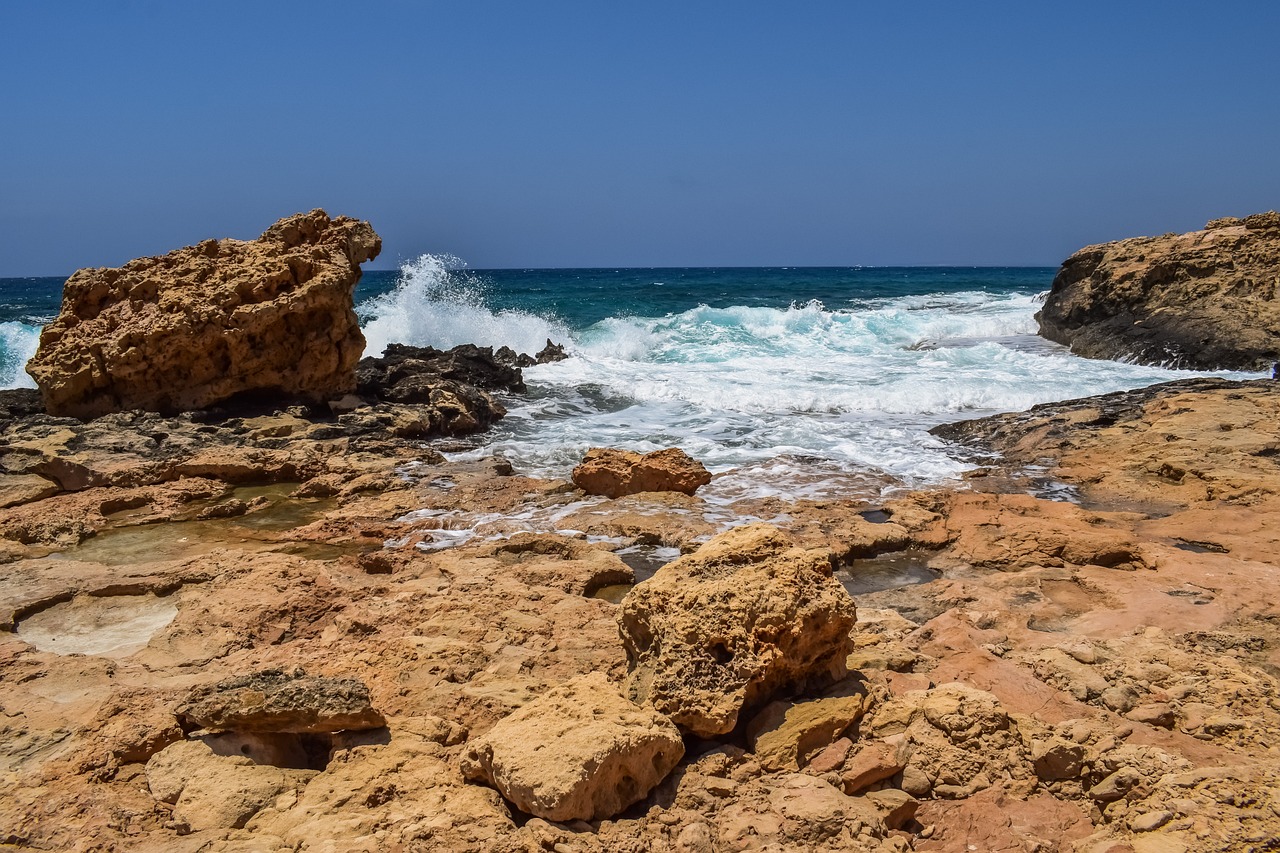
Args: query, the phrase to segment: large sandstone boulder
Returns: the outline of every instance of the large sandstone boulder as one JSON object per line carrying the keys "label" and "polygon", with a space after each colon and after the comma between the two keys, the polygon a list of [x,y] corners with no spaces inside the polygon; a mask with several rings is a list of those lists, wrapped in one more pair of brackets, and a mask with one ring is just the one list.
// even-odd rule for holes
{"label": "large sandstone boulder", "polygon": [[1076,354],[1094,358],[1130,358],[1142,362],[1206,369],[1269,370],[1280,355],[1280,213],[1272,212],[1241,218],[1211,220],[1204,230],[1185,234],[1133,238],[1082,248],[1062,264],[1038,319],[1042,336],[1069,345]]}
{"label": "large sandstone boulder", "polygon": [[783,686],[817,685],[844,676],[846,658],[853,650],[852,630],[856,617],[854,602],[833,574],[828,550],[797,548],[776,528],[759,524],[736,528],[708,542],[696,552],[668,564],[629,593],[620,606],[619,625],[631,669],[629,685],[635,699],[648,703],[686,730],[705,738],[732,732],[742,710],[757,707]]}
{"label": "large sandstone boulder", "polygon": [[679,731],[664,717],[627,699],[601,672],[579,677],[549,692],[506,717],[484,735],[469,741],[462,757],[463,776],[492,785],[522,811],[553,821],[596,820],[611,817],[646,796],[676,765],[685,752]]}
{"label": "large sandstone boulder", "polygon": [[217,731],[310,733],[379,728],[386,724],[382,715],[371,707],[368,688],[359,680],[350,678],[309,677],[301,668],[289,672],[277,669],[268,669],[194,689],[176,711],[178,717],[187,727]]}
{"label": "large sandstone boulder", "polygon": [[369,223],[316,210],[282,219],[253,241],[210,240],[157,257],[137,259],[117,269],[80,269],[66,282],[60,315],[42,331],[38,352],[28,365],[50,414],[87,418],[121,410],[142,409],[167,413],[204,408],[242,393],[256,391],[325,399],[355,388],[355,366],[365,346],[351,298],[363,263],[377,256],[382,242]]}
{"label": "large sandstone boulder", "polygon": [[644,454],[611,448],[591,448],[571,474],[574,484],[590,494],[616,498],[637,493],[672,491],[692,495],[701,486],[711,482],[711,475],[700,462],[690,457],[678,448],[669,448]]}

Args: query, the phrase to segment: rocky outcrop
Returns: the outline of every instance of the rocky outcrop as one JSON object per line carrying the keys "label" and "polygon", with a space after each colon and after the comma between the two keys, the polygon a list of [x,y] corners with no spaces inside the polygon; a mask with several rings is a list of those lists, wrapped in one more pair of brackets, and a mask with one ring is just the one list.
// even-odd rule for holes
{"label": "rocky outcrop", "polygon": [[854,602],[833,577],[829,551],[796,548],[780,531],[767,525],[749,525],[721,534],[694,553],[662,567],[651,579],[636,586],[621,603],[619,623],[631,670],[629,685],[635,699],[648,703],[686,730],[703,737],[722,736],[735,728],[743,711],[763,704],[781,687],[820,684],[843,676],[846,657],[853,651]]}
{"label": "rocky outcrop", "polygon": [[711,475],[700,462],[690,457],[678,448],[669,448],[644,454],[611,448],[591,448],[571,474],[574,484],[590,494],[616,498],[637,493],[673,491],[691,495],[701,486],[711,482]]}
{"label": "rocky outcrop", "polygon": [[1269,370],[1280,358],[1280,214],[1274,211],[1247,217],[1211,220],[1203,231],[1154,237],[1138,237],[1083,248],[1063,262],[1042,310],[1037,314],[1041,336],[1068,345],[1078,355],[1202,369]]}
{"label": "rocky outcrop", "polygon": [[382,242],[368,223],[315,210],[280,220],[254,241],[210,240],[162,256],[135,260],[117,269],[96,268],[77,271],[65,284],[61,314],[43,330],[38,351],[28,365],[50,414],[87,418],[135,408],[168,413],[204,408],[250,391],[323,400],[355,388],[355,367],[365,345],[351,301],[362,263],[378,256]]}
{"label": "rocky outcrop", "polygon": [[290,671],[270,669],[221,681],[214,685],[194,689],[175,712],[185,728],[215,731],[312,733],[379,728],[386,724],[383,716],[371,707],[368,687],[353,678],[308,677],[301,668]]}
{"label": "rocky outcrop", "polygon": [[664,717],[627,699],[602,673],[590,673],[544,695],[502,720],[486,734],[469,742],[462,758],[462,772],[467,778],[491,784],[522,811],[553,821],[598,820],[611,817],[644,797],[674,768],[685,752],[679,731]]}

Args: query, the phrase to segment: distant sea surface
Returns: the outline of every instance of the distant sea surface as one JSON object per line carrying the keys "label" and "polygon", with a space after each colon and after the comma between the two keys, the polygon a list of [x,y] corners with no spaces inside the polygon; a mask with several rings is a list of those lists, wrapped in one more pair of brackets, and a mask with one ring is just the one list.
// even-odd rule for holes
{"label": "distant sea surface", "polygon": [[[447,347],[466,342],[536,353],[549,339],[566,344],[570,359],[524,370],[530,393],[506,401],[510,415],[459,455],[505,454],[522,472],[564,477],[590,446],[619,446],[644,451],[678,444],[720,475],[706,493],[713,502],[767,494],[794,497],[857,493],[871,494],[949,481],[974,464],[926,432],[938,423],[1203,374],[1080,358],[1036,336],[1034,317],[1052,280],[1053,268],[765,268],[466,270],[457,259],[428,255],[395,272],[366,271],[355,296],[371,355],[393,342]],[[32,385],[21,367],[35,350],[39,327],[57,314],[63,280],[59,278],[0,279],[0,388]],[[1214,374],[1252,379],[1253,374]]]}

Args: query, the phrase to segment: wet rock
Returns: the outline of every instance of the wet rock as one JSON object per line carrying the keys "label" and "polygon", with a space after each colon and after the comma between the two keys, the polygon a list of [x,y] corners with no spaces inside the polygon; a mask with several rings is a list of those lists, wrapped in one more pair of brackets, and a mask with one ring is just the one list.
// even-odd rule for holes
{"label": "wet rock", "polygon": [[764,704],[781,686],[829,683],[845,675],[845,660],[853,648],[851,633],[856,619],[855,604],[832,574],[829,551],[797,549],[775,528],[758,524],[736,528],[706,543],[698,551],[668,564],[629,593],[620,605],[619,624],[631,671],[628,685],[634,698],[652,705],[686,730],[707,738],[727,733],[737,725],[741,711]]}
{"label": "wet rock", "polygon": [[711,476],[701,464],[676,447],[642,454],[630,451],[606,448],[591,448],[571,474],[574,484],[588,493],[613,498],[644,492],[680,492],[691,496],[701,486],[711,482]]}
{"label": "wet rock", "polygon": [[64,286],[62,312],[41,334],[39,349],[28,365],[50,414],[87,418],[134,408],[169,413],[208,407],[239,395],[254,393],[324,400],[355,388],[354,367],[365,345],[351,301],[362,263],[377,256],[382,242],[368,223],[315,210],[280,220],[255,241],[211,240],[158,257],[137,259],[118,269],[87,269],[76,272]]}
{"label": "wet rock", "polygon": [[1076,354],[1096,358],[1131,358],[1144,363],[1171,363],[1194,369],[1270,370],[1280,356],[1280,308],[1276,307],[1275,271],[1280,262],[1280,214],[1273,211],[1244,218],[1215,220],[1201,231],[1184,234],[1132,238],[1084,248],[1063,262],[1038,318],[1041,336],[1069,345]]}
{"label": "wet rock", "polygon": [[592,672],[542,696],[500,721],[491,731],[468,742],[461,766],[466,778],[491,784],[522,811],[553,821],[596,820],[611,817],[647,795],[675,766],[685,751],[678,730],[662,716],[627,699],[603,674]]}
{"label": "wet rock", "polygon": [[220,731],[286,732],[308,733],[379,728],[385,725],[384,717],[371,707],[368,688],[356,678],[309,677],[303,670],[268,669],[244,676],[235,677],[193,690],[175,712],[184,727]]}

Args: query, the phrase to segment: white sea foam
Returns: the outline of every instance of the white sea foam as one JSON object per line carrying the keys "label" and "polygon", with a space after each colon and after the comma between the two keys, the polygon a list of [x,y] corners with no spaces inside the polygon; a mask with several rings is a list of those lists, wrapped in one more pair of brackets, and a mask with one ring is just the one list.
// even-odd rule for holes
{"label": "white sea foam", "polygon": [[525,370],[530,398],[512,401],[510,414],[472,455],[502,452],[523,470],[564,477],[590,446],[614,446],[646,451],[677,444],[719,475],[707,495],[724,500],[773,494],[814,497],[835,493],[871,493],[950,480],[972,466],[926,430],[939,423],[1190,376],[1190,372],[1077,358],[1059,346],[1034,337],[1037,296],[965,293],[862,302],[846,310],[831,310],[815,302],[783,309],[764,307],[697,308],[662,318],[609,318],[577,334],[568,360]]}
{"label": "white sea foam", "polygon": [[493,311],[486,306],[484,281],[464,271],[460,260],[451,256],[427,254],[402,266],[396,288],[357,307],[367,342],[365,352],[369,355],[381,355],[389,343],[400,343],[446,349],[459,344],[470,343],[482,346],[510,346],[518,352],[535,353],[541,350],[548,339],[564,340],[569,336],[567,330],[558,322],[529,313],[512,310]]}
{"label": "white sea foam", "polygon": [[0,388],[35,388],[34,382],[24,369],[25,365],[35,354],[39,338],[39,327],[16,321],[0,322]]}

